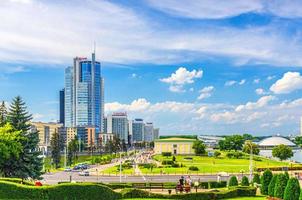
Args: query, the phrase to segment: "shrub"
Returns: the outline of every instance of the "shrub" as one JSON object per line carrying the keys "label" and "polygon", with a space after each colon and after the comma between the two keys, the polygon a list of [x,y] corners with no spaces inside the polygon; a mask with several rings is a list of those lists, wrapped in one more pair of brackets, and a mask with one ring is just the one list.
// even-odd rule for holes
{"label": "shrub", "polygon": [[172,158],[173,163],[174,162],[176,161],[176,157],[174,155]]}
{"label": "shrub", "polygon": [[254,183],[260,184],[260,178],[259,174],[254,174],[253,180],[253,184]]}
{"label": "shrub", "polygon": [[209,182],[209,187],[212,188],[222,188],[227,186],[227,182],[225,181],[218,182],[212,181],[214,182]]}
{"label": "shrub", "polygon": [[274,197],[274,190],[276,181],[277,175],[273,175],[273,176],[268,187],[268,195],[272,197]]}
{"label": "shrub", "polygon": [[299,182],[297,178],[290,178],[285,189],[284,196],[283,200],[298,200],[299,198],[300,191],[300,187]]}
{"label": "shrub", "polygon": [[156,164],[152,163],[141,163],[137,166],[149,169],[152,168],[156,167]]}
{"label": "shrub", "polygon": [[278,174],[278,177],[277,175],[274,191],[274,197],[280,198],[282,199],[284,195],[284,193],[287,183],[287,178],[285,174]]}
{"label": "shrub", "polygon": [[115,192],[108,187],[103,185],[86,183],[80,184],[72,184],[68,183],[52,186],[41,186],[43,187],[28,186],[12,183],[0,181],[0,199],[42,199],[40,200],[49,199],[53,200],[68,199],[76,199],[78,200],[83,199],[93,200],[91,199],[109,200],[107,199],[113,200],[118,199],[122,196],[120,194]]}
{"label": "shrub", "polygon": [[232,176],[229,181],[229,186],[238,186],[238,181],[236,176]]}
{"label": "shrub", "polygon": [[175,163],[171,160],[163,160],[162,163],[162,165],[171,165]]}
{"label": "shrub", "polygon": [[199,168],[195,166],[190,166],[189,169],[191,171],[199,171]]}
{"label": "shrub", "polygon": [[249,179],[245,176],[243,176],[241,182],[241,186],[249,186]]}
{"label": "shrub", "polygon": [[171,167],[178,168],[181,166],[177,163],[173,163],[171,166]]}
{"label": "shrub", "polygon": [[267,169],[268,170],[265,170],[261,178],[261,193],[265,195],[269,194],[268,193],[268,187],[273,175],[272,176],[272,172],[271,171]]}
{"label": "shrub", "polygon": [[209,187],[209,183],[207,182],[201,182],[200,185],[200,187],[204,189],[208,189]]}
{"label": "shrub", "polygon": [[130,198],[128,199],[137,198],[165,198],[166,195],[159,194],[153,193],[148,192],[148,191],[137,189],[125,189],[121,191],[122,197],[122,198],[126,199]]}
{"label": "shrub", "polygon": [[162,156],[168,157],[172,156],[172,153],[170,152],[162,152]]}
{"label": "shrub", "polygon": [[229,152],[225,155],[229,158],[234,158],[238,159],[243,157],[245,155],[241,152]]}
{"label": "shrub", "polygon": [[217,158],[221,155],[221,152],[219,151],[215,151],[214,153],[214,157]]}

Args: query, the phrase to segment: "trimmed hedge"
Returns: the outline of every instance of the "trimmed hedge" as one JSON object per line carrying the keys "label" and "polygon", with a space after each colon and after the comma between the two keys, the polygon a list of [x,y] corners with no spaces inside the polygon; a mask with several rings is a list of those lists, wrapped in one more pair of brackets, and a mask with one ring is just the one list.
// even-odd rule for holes
{"label": "trimmed hedge", "polygon": [[80,184],[72,184],[70,183],[66,184],[62,184],[54,186],[43,186],[39,187],[22,185],[8,182],[0,181],[0,199],[23,199],[60,200],[70,199],[83,200],[91,200],[95,199],[104,200],[113,200],[121,198],[121,194],[115,192],[108,187],[103,185],[97,184],[86,183]]}
{"label": "trimmed hedge", "polygon": [[226,181],[216,182],[212,181],[214,182],[209,182],[209,188],[220,188],[227,187],[227,182]]}
{"label": "trimmed hedge", "polygon": [[249,179],[245,176],[243,176],[241,181],[241,185],[244,186],[249,186]]}
{"label": "trimmed hedge", "polygon": [[21,181],[23,180],[19,178],[8,178],[2,177],[1,176],[0,181],[4,181],[16,183],[21,184],[21,183],[25,185],[32,185],[33,187],[34,183],[26,180]]}
{"label": "trimmed hedge", "polygon": [[193,200],[198,200],[203,199],[201,200],[221,199],[238,197],[255,196],[256,194],[256,188],[252,187],[233,187],[226,191],[212,192],[192,193],[188,193],[168,195],[151,193],[147,191],[143,190],[135,189],[125,189],[121,192],[123,198],[153,198],[168,199],[172,199]]}
{"label": "trimmed hedge", "polygon": [[229,186],[238,186],[238,181],[236,176],[232,176],[229,180]]}

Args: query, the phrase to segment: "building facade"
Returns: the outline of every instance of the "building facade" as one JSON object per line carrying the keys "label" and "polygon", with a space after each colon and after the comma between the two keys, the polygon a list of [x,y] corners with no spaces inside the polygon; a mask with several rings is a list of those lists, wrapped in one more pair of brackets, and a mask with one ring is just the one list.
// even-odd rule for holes
{"label": "building facade", "polygon": [[105,120],[106,122],[105,128],[106,126],[106,131],[104,131],[108,134],[112,134],[117,136],[120,140],[124,140],[126,144],[127,142],[128,144],[128,133],[129,129],[128,126],[128,122],[127,113],[126,113],[120,112],[122,113],[114,113],[110,115],[109,114]]}
{"label": "building facade", "polygon": [[154,130],[153,123],[149,122],[145,124],[144,127],[144,141],[148,142],[152,142],[154,139]]}
{"label": "building facade", "polygon": [[60,89],[59,96],[59,123],[63,124],[64,126],[65,122],[65,91],[63,88],[61,91]]}
{"label": "building facade", "polygon": [[97,133],[102,132],[103,125],[104,103],[103,91],[104,87],[104,82],[101,77],[101,67],[100,62],[95,60],[95,55],[93,52],[92,56],[92,60],[87,60],[87,58],[82,58],[78,57],[74,58],[74,63],[72,67],[67,67],[65,70],[65,86],[64,105],[65,111],[64,113],[65,117],[64,121],[66,127],[70,128],[77,127],[94,127]]}
{"label": "building facade", "polygon": [[144,141],[144,128],[145,128],[143,119],[135,119],[134,121],[133,119],[132,126],[132,139],[133,143],[135,143]]}
{"label": "building facade", "polygon": [[179,155],[183,154],[184,155],[194,154],[193,145],[193,144],[196,140],[195,139],[177,138],[168,138],[166,139],[158,139],[154,141],[154,148],[155,154],[162,154],[162,152],[170,152],[175,155],[179,154]]}

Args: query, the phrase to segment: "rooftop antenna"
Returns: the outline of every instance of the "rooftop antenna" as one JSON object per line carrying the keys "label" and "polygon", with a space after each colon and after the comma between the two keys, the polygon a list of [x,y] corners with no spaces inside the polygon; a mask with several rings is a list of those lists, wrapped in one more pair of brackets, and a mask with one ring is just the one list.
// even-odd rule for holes
{"label": "rooftop antenna", "polygon": [[94,55],[96,51],[96,42],[94,40]]}

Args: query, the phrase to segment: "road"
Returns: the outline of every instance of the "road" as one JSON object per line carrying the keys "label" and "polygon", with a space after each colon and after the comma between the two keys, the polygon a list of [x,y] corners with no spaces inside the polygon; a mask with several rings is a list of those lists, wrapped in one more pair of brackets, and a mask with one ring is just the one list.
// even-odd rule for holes
{"label": "road", "polygon": [[[70,181],[70,175],[72,181],[81,182],[97,182],[110,183],[117,182],[121,181],[119,176],[94,176],[96,175],[90,176],[79,176],[78,173],[80,172],[59,172],[55,173],[47,174],[43,175],[43,183],[53,185],[51,184],[56,184],[59,182],[66,182]],[[153,176],[122,176],[122,182],[129,182],[127,183],[136,182],[177,182],[179,179],[181,175],[155,175]],[[217,181],[217,175],[191,175],[192,180],[194,181],[200,179],[200,181]],[[229,178],[229,176],[224,176],[219,180],[223,181],[227,181]],[[237,174],[238,178],[241,178],[242,174]],[[244,175],[248,176],[248,173]]]}

